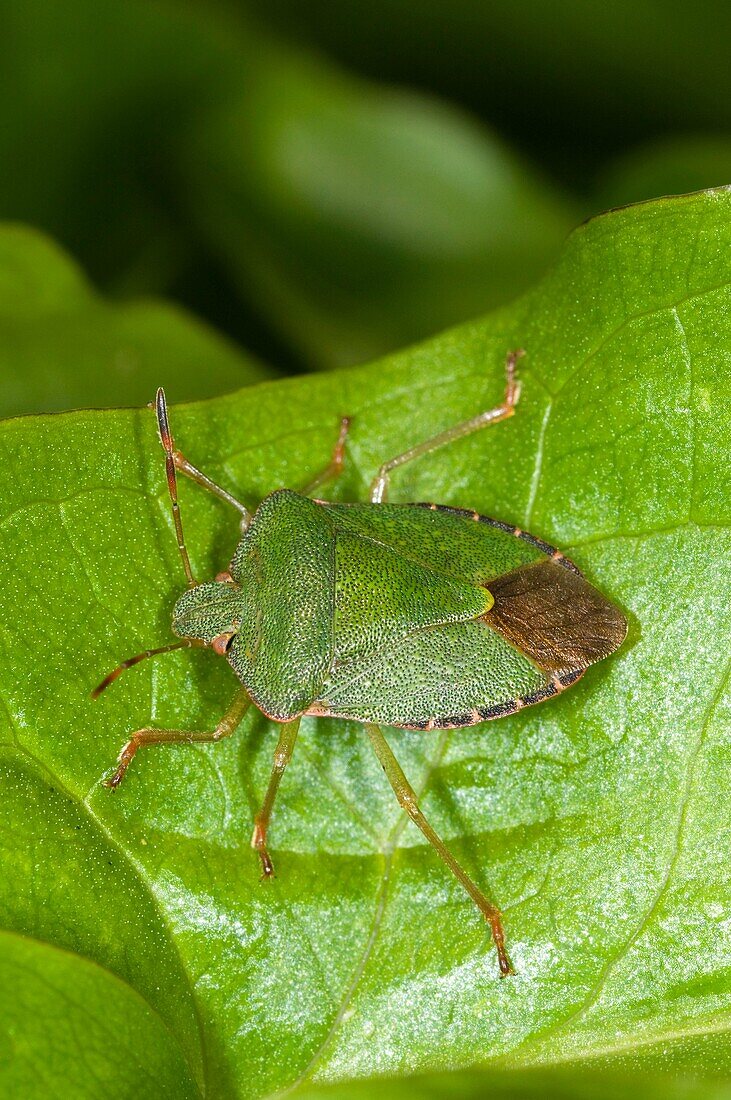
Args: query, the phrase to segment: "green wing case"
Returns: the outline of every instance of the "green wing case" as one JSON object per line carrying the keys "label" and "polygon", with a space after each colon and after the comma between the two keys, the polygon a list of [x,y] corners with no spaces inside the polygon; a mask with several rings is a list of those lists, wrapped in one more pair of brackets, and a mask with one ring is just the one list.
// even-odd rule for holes
{"label": "green wing case", "polygon": [[241,586],[242,622],[228,652],[228,661],[258,707],[270,717],[285,722],[306,710],[318,694],[332,663],[335,559],[335,539],[332,525],[315,502],[283,489],[266,497],[259,507],[253,521],[240,542],[231,566],[231,576]]}
{"label": "green wing case", "polygon": [[507,712],[505,705],[519,698],[530,698],[548,685],[550,677],[512,647],[484,621],[474,620],[468,623],[452,624],[420,631],[366,659],[337,666],[323,688],[318,707],[328,715],[399,726],[420,728],[468,725]]}
{"label": "green wing case", "polygon": [[243,587],[242,624],[229,652],[229,660],[257,705],[271,716],[284,721],[302,712],[417,728],[469,725],[544,699],[574,682],[588,665],[615,650],[626,634],[625,618],[555,548],[515,528],[475,513],[433,505],[391,504],[374,505],[317,503],[284,489],[265,499],[241,542],[231,570],[235,581]]}
{"label": "green wing case", "polygon": [[514,536],[515,528],[472,512],[428,504],[338,504],[324,503],[320,506],[330,516],[338,529],[387,546],[418,566],[459,581],[480,585],[495,577],[542,558],[555,549],[530,536],[518,540]]}
{"label": "green wing case", "polygon": [[364,657],[399,645],[414,634],[447,623],[465,623],[487,612],[494,603],[488,589],[430,570],[388,545],[343,529],[335,520],[334,528],[335,547],[334,662],[336,667],[345,662],[362,662]]}

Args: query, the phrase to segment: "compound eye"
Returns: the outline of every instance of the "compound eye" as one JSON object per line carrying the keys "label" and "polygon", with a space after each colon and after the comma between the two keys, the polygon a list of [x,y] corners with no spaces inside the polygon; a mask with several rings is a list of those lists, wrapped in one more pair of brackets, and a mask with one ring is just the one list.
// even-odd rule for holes
{"label": "compound eye", "polygon": [[211,647],[217,654],[222,656],[226,654],[235,636],[235,633],[222,633],[214,638],[210,644]]}

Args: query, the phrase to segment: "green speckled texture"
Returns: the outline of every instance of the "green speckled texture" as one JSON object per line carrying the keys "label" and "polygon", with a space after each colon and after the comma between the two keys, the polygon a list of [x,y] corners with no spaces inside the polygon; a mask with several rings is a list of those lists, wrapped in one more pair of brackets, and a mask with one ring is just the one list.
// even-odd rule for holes
{"label": "green speckled texture", "polygon": [[179,637],[200,639],[208,645],[218,636],[235,631],[239,627],[242,611],[240,590],[228,584],[217,582],[205,582],[185,591],[176,603],[173,614],[173,630]]}
{"label": "green speckled texture", "polygon": [[474,584],[480,584],[524,564],[540,560],[543,556],[536,548],[499,529],[479,524],[461,515],[442,511],[431,511],[409,504],[328,504],[324,507],[339,529],[388,545],[406,558],[437,573]]}
{"label": "green speckled texture", "polygon": [[333,600],[334,544],[331,527],[316,504],[293,492],[281,491],[266,497],[238,546],[230,571],[235,581],[241,585],[241,627],[228,652],[229,662],[256,704],[269,716],[284,721],[303,712],[316,696],[331,661]]}
{"label": "green speckled texture", "polygon": [[[426,569],[419,559],[418,544],[411,559],[383,542],[353,534],[333,524],[333,537],[335,541],[335,598],[333,630],[333,659],[338,667],[344,662],[362,663],[363,659],[398,646],[413,633],[446,623],[464,623],[488,611],[493,601],[488,589]],[[428,544],[430,531],[422,532],[422,541]]]}
{"label": "green speckled texture", "polygon": [[451,624],[413,633],[399,642],[337,667],[323,689],[329,711],[338,716],[402,726],[418,725],[431,719],[450,720],[456,725],[470,724],[464,719],[475,708],[510,702],[519,697],[529,696],[546,684],[550,678],[483,622]]}
{"label": "green speckled texture", "polygon": [[[548,683],[549,676],[480,619],[493,605],[486,584],[490,579],[544,557],[541,551],[507,532],[464,516],[407,505],[338,505],[313,502],[287,489],[267,496],[239,545],[231,569],[236,586],[204,584],[181,597],[175,612],[180,620],[195,626],[195,636],[209,640],[217,634],[239,630],[228,652],[229,662],[257,705],[269,716],[285,721],[315,706],[339,716],[404,726],[463,716],[478,707],[493,706],[533,694]],[[201,604],[198,613],[192,608],[199,592]]]}

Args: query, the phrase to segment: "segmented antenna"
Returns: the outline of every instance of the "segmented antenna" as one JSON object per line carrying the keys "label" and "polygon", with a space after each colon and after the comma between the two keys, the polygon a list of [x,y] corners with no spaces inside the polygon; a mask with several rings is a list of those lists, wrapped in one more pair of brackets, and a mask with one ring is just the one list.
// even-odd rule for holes
{"label": "segmented antenna", "polygon": [[193,587],[195,583],[185,542],[178,499],[174,444],[170,431],[164,390],[161,386],[157,391],[155,403],[160,437],[165,454],[167,483],[171,502],[178,546],[189,587]]}
{"label": "segmented antenna", "polygon": [[178,642],[154,649],[150,649],[125,660],[105,677],[91,693],[91,698],[95,699],[126,670],[146,659],[157,655],[185,648],[201,646],[203,643],[196,639],[186,639]]}

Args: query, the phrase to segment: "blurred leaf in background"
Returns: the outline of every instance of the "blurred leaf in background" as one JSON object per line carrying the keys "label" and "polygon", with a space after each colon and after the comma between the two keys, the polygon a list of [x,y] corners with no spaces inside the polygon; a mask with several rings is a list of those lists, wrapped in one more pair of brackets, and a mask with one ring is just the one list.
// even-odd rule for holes
{"label": "blurred leaf in background", "polygon": [[62,6],[41,0],[0,0],[0,164],[0,217],[29,223],[47,231],[69,249],[105,291],[120,284],[138,292],[163,291],[189,260],[190,246],[160,185],[164,166],[164,144],[183,122],[192,105],[215,79],[219,57],[206,32],[194,37],[189,19],[152,3],[124,3],[113,0],[71,0]]}
{"label": "blurred leaf in background", "polygon": [[232,87],[231,102],[204,116],[186,147],[184,178],[191,181],[189,215],[233,274],[309,367],[340,366],[373,358],[508,300],[544,270],[578,215],[569,203],[510,153],[496,137],[458,111],[426,97],[358,82],[321,63],[284,53],[257,67]]}
{"label": "blurred leaf in background", "polygon": [[166,292],[199,310],[251,348],[285,365],[330,366],[374,357],[511,298],[544,268],[579,215],[576,209],[477,122],[429,97],[379,87],[347,76],[321,58],[281,45],[245,18],[229,19],[222,11],[98,0],[73,0],[62,8],[36,0],[20,5],[4,0],[0,108],[0,160],[14,169],[0,176],[0,215],[43,227],[73,251],[103,288],[119,294]]}
{"label": "blurred leaf in background", "polygon": [[[316,44],[346,64],[374,78],[434,91],[469,108],[557,177],[570,192],[589,194],[604,161],[641,142],[675,133],[728,133],[731,126],[731,67],[728,62],[731,33],[731,6],[712,0],[614,0],[552,0],[368,0],[339,0],[245,0],[246,7],[284,35]],[[241,0],[220,0],[233,10],[241,9]]]}
{"label": "blurred leaf in background", "polygon": [[[13,167],[0,174],[0,216],[42,228],[70,250],[104,292],[122,298],[155,292],[184,303],[280,370],[327,367],[370,359],[511,299],[547,266],[571,226],[603,205],[723,182],[731,97],[726,52],[729,11],[702,0],[690,10],[681,0],[552,5],[398,0],[328,4],[318,0],[147,2],[140,0],[73,0],[61,7],[42,0],[0,0],[0,163]],[[623,183],[619,158],[643,141],[675,140],[680,142]],[[49,393],[48,409],[66,400]]]}
{"label": "blurred leaf in background", "polygon": [[[172,411],[174,431],[189,457],[251,504],[277,485],[299,485],[327,461],[342,411],[354,417],[340,499],[359,498],[383,458],[499,399],[506,348],[525,345],[523,397],[515,419],[416,462],[393,478],[393,500],[436,500],[497,515],[561,545],[631,620],[627,645],[559,699],[484,726],[454,731],[394,731],[393,744],[438,830],[502,905],[517,977],[500,980],[489,938],[470,901],[397,806],[358,723],[305,720],[270,836],[279,876],[263,888],[249,843],[251,819],[268,779],[277,732],[259,713],[249,713],[238,736],[219,744],[142,752],[114,797],[100,786],[129,730],[150,724],[210,729],[234,692],[232,671],[211,652],[182,652],[145,663],[93,704],[88,691],[122,657],[170,640],[170,607],[184,586],[152,411],[111,410],[17,419],[0,424],[0,492],[0,646],[0,1093],[34,1100],[72,1091],[95,1097],[259,1097],[299,1084],[482,1065],[486,1092],[530,1097],[538,1086],[525,1069],[541,1066],[569,1098],[613,1087],[583,1082],[586,1068],[708,1077],[711,1091],[731,1067],[731,866],[729,862],[731,481],[728,406],[731,395],[731,189],[632,207],[590,222],[575,233],[545,280],[509,307],[371,366],[278,381]],[[239,528],[229,509],[186,481],[179,490],[195,575],[213,576],[229,559]]]}
{"label": "blurred leaf in background", "polygon": [[119,405],[144,405],[154,397],[156,387],[165,383],[175,395],[189,400],[211,396],[266,377],[268,372],[227,340],[174,305],[145,299],[112,304],[96,294],[76,265],[36,230],[0,224],[0,416],[92,406]]}

